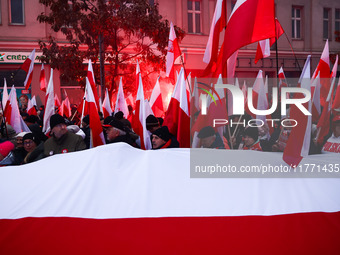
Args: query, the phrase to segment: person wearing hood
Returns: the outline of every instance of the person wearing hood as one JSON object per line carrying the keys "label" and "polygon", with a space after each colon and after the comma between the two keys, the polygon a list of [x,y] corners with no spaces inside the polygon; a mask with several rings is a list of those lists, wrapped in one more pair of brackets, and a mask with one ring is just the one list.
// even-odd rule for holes
{"label": "person wearing hood", "polygon": [[27,153],[26,157],[24,159],[24,163],[30,163],[41,159],[45,157],[44,152],[44,143],[40,141],[40,140],[37,134],[32,133],[28,133],[23,136],[23,142],[24,148]]}
{"label": "person wearing hood", "polygon": [[151,139],[152,147],[153,150],[159,149],[172,148],[179,148],[179,143],[176,138],[176,137],[171,134],[167,126],[162,126],[153,132],[150,138]]}

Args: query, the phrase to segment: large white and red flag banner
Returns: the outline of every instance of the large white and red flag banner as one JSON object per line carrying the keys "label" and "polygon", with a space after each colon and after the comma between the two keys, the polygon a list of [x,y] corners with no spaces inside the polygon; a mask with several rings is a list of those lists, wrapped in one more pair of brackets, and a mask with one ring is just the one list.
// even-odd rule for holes
{"label": "large white and red flag banner", "polygon": [[151,94],[149,103],[153,112],[155,116],[161,117],[164,113],[162,96],[160,87],[159,80],[160,77],[159,76],[154,87]]}
{"label": "large white and red flag banner", "polygon": [[24,62],[20,68],[26,72],[26,78],[24,82],[25,91],[26,89],[27,91],[31,83],[33,75],[34,62],[35,56],[35,49],[33,49],[29,56]]}
{"label": "large white and red flag banner", "polygon": [[175,87],[165,116],[163,125],[168,127],[171,134],[176,136],[181,148],[190,148],[190,125],[189,104],[186,89],[186,81],[184,75],[184,70],[182,67]]}
{"label": "large white and red flag banner", "polygon": [[222,59],[222,64],[225,64],[230,56],[237,50],[249,44],[269,38],[275,37],[275,13],[274,0],[238,0],[235,5],[230,16],[226,27],[222,51],[223,56]]}
{"label": "large white and red flag banner", "polygon": [[106,89],[105,94],[105,98],[104,98],[102,107],[103,109],[103,114],[104,118],[105,118],[112,115],[112,112],[110,100],[108,92],[108,89]]}
{"label": "large white and red flag banner", "polygon": [[106,144],[105,143],[105,142],[102,125],[100,121],[100,116],[99,118],[98,110],[92,88],[88,78],[86,76],[86,100],[88,109],[89,119],[90,122],[89,125],[91,131],[90,148],[102,145]]}
{"label": "large white and red flag banner", "polygon": [[[298,122],[296,126],[292,128],[291,132],[288,139],[287,144],[284,150],[283,156],[283,160],[288,164],[294,167],[298,166],[302,159],[308,155],[310,145],[311,135],[311,128],[312,120],[311,115],[308,115],[307,112],[303,112],[295,105],[291,105],[289,118],[297,121]],[[310,92],[311,91],[310,74],[310,60],[311,56],[309,55],[304,66],[299,82],[301,88],[303,88]],[[310,114],[312,107],[311,100],[306,100],[302,99],[302,101],[308,101],[301,104]],[[299,95],[295,95],[294,98],[297,99],[303,97],[301,94]],[[304,96],[308,99],[306,95]]]}
{"label": "large white and red flag banner", "polygon": [[176,59],[181,55],[181,53],[180,49],[172,21],[170,24],[170,28],[168,46],[166,60],[166,77],[169,77],[174,83],[175,79],[174,71],[175,69],[174,64]]}
{"label": "large white and red flag banner", "polygon": [[91,59],[90,58],[88,65],[87,77],[91,86],[92,90],[95,100],[97,106],[99,106],[99,99],[98,95],[95,81],[95,77],[94,73]]}
{"label": "large white and red flag banner", "polygon": [[[216,66],[218,57],[219,41],[220,34],[225,27],[226,25],[226,0],[217,0],[214,15],[211,24],[208,42],[207,43],[203,59],[203,62],[207,63],[208,65],[205,70],[204,74],[212,73],[216,72]],[[207,75],[202,75],[205,76]]]}
{"label": "large white and red flag banner", "polygon": [[[339,237],[340,233],[340,178],[293,178],[297,173],[286,173],[292,178],[189,178],[190,149],[172,149],[143,151],[132,147],[125,143],[115,143],[78,152],[55,155],[23,166],[3,167],[0,172],[0,254],[12,255],[23,254],[47,254],[51,255],[70,254],[258,254],[278,255],[297,254],[337,254],[340,249]],[[279,167],[284,163],[279,153],[228,150],[226,156],[230,165],[240,167],[241,165],[256,166],[262,164]],[[337,161],[338,155],[314,155],[304,158],[302,164],[328,164]],[[113,154],[117,160],[112,160]],[[126,160],[127,155],[132,160]]]}
{"label": "large white and red flag banner", "polygon": [[46,76],[45,71],[44,64],[42,64],[41,69],[39,80],[40,86],[40,90],[41,90],[46,93],[46,85],[47,87]]}
{"label": "large white and red flag banner", "polygon": [[49,131],[50,133],[50,118],[55,112],[55,100],[54,95],[53,76],[53,69],[51,69],[49,82],[47,87],[45,101],[45,108],[43,122],[43,128],[42,130],[46,135]]}
{"label": "large white and red flag banner", "polygon": [[129,114],[128,108],[126,102],[123,89],[122,77],[121,76],[120,81],[117,96],[116,101],[114,113],[121,111],[123,112],[125,118],[127,118]]}

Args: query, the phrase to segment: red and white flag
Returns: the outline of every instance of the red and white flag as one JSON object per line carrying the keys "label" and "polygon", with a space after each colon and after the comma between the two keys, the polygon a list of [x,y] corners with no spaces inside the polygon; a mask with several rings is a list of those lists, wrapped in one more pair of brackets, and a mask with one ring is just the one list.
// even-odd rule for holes
{"label": "red and white flag", "polygon": [[165,116],[163,125],[168,127],[171,134],[176,136],[181,148],[190,148],[190,123],[189,108],[189,104],[187,98],[186,87],[184,74],[184,70],[182,67],[175,87]]}
{"label": "red and white flag", "polygon": [[21,69],[25,71],[27,75],[26,76],[26,80],[25,78],[24,84],[25,90],[29,90],[28,89],[31,83],[33,75],[34,62],[35,56],[35,48],[30,54],[28,58],[26,58],[26,59],[20,68]]}
{"label": "red and white flag", "polygon": [[9,97],[8,92],[6,79],[4,77],[4,85],[2,93],[2,102],[3,112],[4,112],[6,105],[7,102]]}
{"label": "red and white flag", "polygon": [[314,80],[313,78],[313,81],[311,85],[311,90],[313,94],[312,101],[312,121],[313,123],[317,123],[320,117],[321,113],[320,95],[321,85],[320,78],[320,74],[319,72]]}
{"label": "red and white flag", "polygon": [[65,116],[67,118],[71,117],[72,113],[71,114],[71,109],[70,102],[68,97],[66,97],[62,102],[59,113],[60,113],[61,116]]}
{"label": "red and white flag", "polygon": [[41,69],[39,81],[40,81],[40,90],[43,90],[41,91],[46,92],[46,85],[47,87],[46,76],[44,66],[44,64],[42,64]]}
{"label": "red and white flag", "polygon": [[274,0],[238,0],[235,5],[229,18],[224,37],[222,55],[223,53],[222,63],[225,64],[230,56],[237,50],[245,46],[255,42],[269,38],[275,37],[275,13]]}
{"label": "red and white flag", "polygon": [[55,102],[55,107],[60,108],[61,104],[61,103],[56,93],[54,98]]}
{"label": "red and white flag", "polygon": [[288,86],[285,74],[284,73],[282,66],[281,66],[279,70],[278,76],[279,80],[279,90],[283,87],[288,87]]}
{"label": "red and white flag", "polygon": [[170,29],[168,45],[166,60],[166,77],[168,77],[173,81],[175,80],[174,69],[174,63],[175,61],[181,54],[180,48],[178,42],[175,31],[173,25],[172,21],[170,24]]}
{"label": "red and white flag", "polygon": [[105,118],[112,115],[112,111],[109,97],[108,90],[109,89],[106,89],[105,94],[105,96],[102,107],[103,108],[103,112],[104,118]]}
{"label": "red and white flag", "polygon": [[5,109],[4,115],[8,124],[11,125],[16,132],[17,133],[19,133],[23,131],[21,123],[21,118],[17,100],[17,96],[15,86],[14,88],[14,84],[11,89],[7,103]]}
{"label": "red and white flag", "polygon": [[95,81],[95,77],[92,65],[92,63],[91,59],[89,59],[87,75],[87,77],[91,86],[95,100],[97,107],[99,104],[99,99],[98,95]]}
{"label": "red and white flag", "polygon": [[216,65],[218,57],[219,41],[220,34],[225,27],[226,25],[226,0],[217,0],[214,15],[211,24],[208,42],[207,43],[203,59],[203,63],[204,62],[208,64],[204,72],[205,74],[212,73],[216,71]]}
{"label": "red and white flag", "polygon": [[128,118],[129,114],[128,108],[126,102],[124,94],[122,81],[122,77],[121,76],[120,81],[117,96],[116,101],[114,114],[120,111],[124,112],[123,113],[125,118]]}
{"label": "red and white flag", "polygon": [[105,144],[105,140],[102,126],[98,112],[98,108],[97,108],[95,99],[89,79],[86,76],[86,100],[88,109],[89,119],[90,122],[89,125],[91,132],[90,144],[90,148],[96,147]]}
{"label": "red and white flag", "polygon": [[[287,144],[284,150],[283,155],[283,160],[289,165],[294,167],[298,166],[302,159],[308,155],[310,145],[311,135],[311,128],[312,122],[311,115],[306,115],[295,105],[291,105],[289,118],[293,119],[298,121],[298,124],[294,127],[292,129],[288,139]],[[299,82],[301,88],[308,89],[306,90],[311,91],[310,80],[310,60],[311,56],[309,55],[304,66]],[[310,99],[309,101],[302,105],[310,112],[312,107]],[[298,99],[301,95],[297,96],[293,97]]]}
{"label": "red and white flag", "polygon": [[314,80],[320,71],[320,80],[321,84],[320,93],[320,103],[322,107],[324,107],[328,94],[330,87],[330,68],[329,51],[329,47],[328,40],[327,40],[324,47],[320,60],[316,69],[313,75]]}
{"label": "red and white flag", "polygon": [[158,77],[158,78],[151,94],[149,103],[153,112],[155,116],[160,117],[164,114],[163,104],[161,92],[160,88],[159,79],[161,77]]}
{"label": "red and white flag", "polygon": [[139,85],[139,76],[141,73],[141,72],[138,60],[137,59],[136,68],[136,74],[135,78],[136,82],[136,87],[138,91]]}
{"label": "red and white flag", "polygon": [[[27,113],[30,115],[33,115],[37,116],[37,112],[35,107],[36,104],[35,99],[35,95],[34,98],[30,99],[28,99],[27,109]],[[34,104],[35,102],[35,105]]]}
{"label": "red and white flag", "polygon": [[256,54],[255,59],[255,64],[261,59],[266,58],[270,56],[270,46],[269,39],[265,39],[258,42]]}
{"label": "red and white flag", "polygon": [[55,100],[54,95],[53,76],[53,69],[51,69],[49,82],[47,87],[45,101],[45,106],[43,122],[43,128],[42,130],[46,135],[49,131],[50,133],[50,119],[53,114],[55,114]]}
{"label": "red and white flag", "polygon": [[142,81],[141,74],[139,74],[139,81],[138,83],[139,85],[137,93],[136,102],[135,115],[134,113],[132,124],[134,132],[139,135],[140,139],[141,149],[148,150],[152,148],[149,134],[146,128],[146,119],[147,117],[145,111],[145,103],[144,98],[143,85]]}

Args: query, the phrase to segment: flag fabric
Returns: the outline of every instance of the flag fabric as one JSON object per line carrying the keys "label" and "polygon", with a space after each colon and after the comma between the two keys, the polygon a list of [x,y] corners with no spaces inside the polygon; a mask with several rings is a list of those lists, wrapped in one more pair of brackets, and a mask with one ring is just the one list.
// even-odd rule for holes
{"label": "flag fabric", "polygon": [[139,85],[137,93],[135,113],[134,114],[132,124],[134,132],[139,135],[140,139],[141,149],[146,150],[148,150],[152,148],[149,134],[146,128],[146,119],[147,117],[145,111],[145,103],[144,98],[143,85],[141,75],[139,72],[139,81],[138,83]]}
{"label": "flag fabric", "polygon": [[261,59],[266,58],[270,56],[270,46],[269,39],[265,39],[258,42],[256,54],[255,59],[255,64]]}
{"label": "flag fabric", "polygon": [[208,74],[209,73],[215,72],[216,68],[216,65],[218,57],[219,41],[220,34],[225,27],[226,25],[226,0],[217,0],[213,18],[211,24],[208,42],[207,43],[203,59],[203,62],[207,63],[208,65],[205,70],[204,73]]}
{"label": "flag fabric", "polygon": [[320,71],[317,76],[313,81],[311,85],[311,91],[315,91],[313,92],[312,103],[312,121],[313,123],[317,123],[320,117],[321,113],[320,93],[321,88],[320,75]]}
{"label": "flag fabric", "polygon": [[26,89],[27,91],[31,83],[33,75],[34,62],[35,56],[35,49],[33,49],[33,50],[28,57],[24,62],[20,68],[26,72],[26,78],[24,82],[25,91]]}
{"label": "flag fabric", "polygon": [[279,83],[279,90],[283,87],[288,87],[288,86],[285,74],[284,73],[282,66],[281,66],[278,73]]}
{"label": "flag fabric", "polygon": [[[296,254],[337,254],[340,249],[339,239],[340,227],[340,178],[189,178],[190,160],[190,149],[174,149],[143,151],[132,147],[125,143],[115,143],[74,153],[59,154],[22,166],[13,166],[3,167],[0,172],[0,253],[9,255],[22,254],[164,254],[273,254],[277,255]],[[284,163],[279,153],[248,151],[228,150],[226,156],[230,165],[239,168],[242,164],[250,166],[263,164],[278,167]],[[338,162],[338,155],[311,155],[304,159],[301,163],[327,165],[331,162]],[[134,160],[126,160],[127,155]],[[295,177],[294,173],[286,173]],[[117,160],[111,160],[114,155]]]}
{"label": "flag fabric", "polygon": [[65,116],[67,118],[71,117],[72,113],[71,114],[71,109],[70,102],[68,97],[66,97],[62,102],[59,113],[60,113],[61,116]]}
{"label": "flag fabric", "polygon": [[120,81],[117,96],[116,101],[114,113],[121,111],[123,112],[125,118],[127,118],[129,115],[129,113],[125,98],[124,94],[122,81],[122,77],[121,76]]}
{"label": "flag fabric", "polygon": [[329,51],[329,47],[328,40],[327,40],[324,47],[320,60],[316,69],[313,75],[314,80],[320,71],[320,80],[321,84],[320,93],[320,103],[322,107],[324,107],[328,94],[330,87],[330,68]]}
{"label": "flag fabric", "polygon": [[151,94],[150,99],[150,105],[153,112],[155,116],[160,117],[164,114],[163,106],[163,102],[160,88],[159,79],[160,78],[159,76],[154,87]]}
{"label": "flag fabric", "polygon": [[180,48],[178,42],[172,21],[170,24],[169,40],[168,43],[168,48],[166,58],[166,77],[169,77],[173,82],[175,81],[174,70],[175,69],[174,66],[175,61],[181,54]]}
{"label": "flag fabric", "polygon": [[[33,115],[37,116],[37,112],[35,107],[33,103],[33,99],[32,101],[33,97],[32,99],[28,99],[27,110],[27,112],[29,115]],[[35,95],[34,97],[34,102],[35,100]]]}
{"label": "flag fabric", "polygon": [[107,88],[105,92],[105,97],[103,103],[103,107],[102,105],[103,111],[104,119],[107,117],[112,115],[112,111],[109,97],[108,90]]}
{"label": "flag fabric", "polygon": [[87,75],[87,77],[91,86],[92,90],[95,100],[97,107],[99,104],[99,99],[98,95],[95,81],[95,77],[94,73],[91,59],[89,59]]}
{"label": "flag fabric", "polygon": [[42,64],[41,69],[39,81],[40,83],[40,90],[41,90],[46,93],[46,87],[47,83],[46,80],[46,76],[45,71],[44,64]]}
{"label": "flag fabric", "polygon": [[185,83],[184,70],[182,67],[175,87],[165,116],[163,125],[168,127],[171,134],[176,136],[181,148],[190,148],[190,123],[189,108],[189,104],[187,98],[186,87]]}
{"label": "flag fabric", "polygon": [[57,94],[56,93],[54,97],[55,103],[55,107],[60,108],[61,104],[60,100],[59,99]]}
{"label": "flag fabric", "polygon": [[8,92],[6,79],[4,77],[4,85],[2,95],[2,101],[3,113],[5,110],[6,104],[8,100],[9,97]]}
{"label": "flag fabric", "polygon": [[15,86],[14,88],[14,84],[11,89],[7,103],[5,109],[4,115],[6,119],[6,122],[13,127],[17,134],[18,133],[22,132],[21,120],[19,119],[21,118],[17,100],[17,96]]}
{"label": "flag fabric", "polygon": [[222,54],[223,54],[222,63],[225,64],[230,56],[237,50],[249,44],[269,38],[275,37],[275,15],[274,0],[238,0],[235,5],[229,18],[226,28],[224,38]]}
{"label": "flag fabric", "polygon": [[193,90],[193,94],[191,98],[191,105],[190,103],[191,109],[191,114],[194,115],[199,111],[200,111],[200,107],[199,102],[200,102],[199,98],[199,94],[197,81],[197,77],[195,77],[194,82]]}
{"label": "flag fabric", "polygon": [[138,91],[139,85],[139,76],[141,73],[141,72],[138,60],[137,59],[136,68],[136,74],[135,78],[136,82],[136,87]]}
{"label": "flag fabric", "polygon": [[45,106],[43,122],[43,128],[42,130],[46,135],[49,131],[50,133],[50,118],[54,113],[55,115],[55,100],[54,95],[53,76],[53,69],[51,69],[49,82],[46,91]]}
{"label": "flag fabric", "polygon": [[88,106],[89,122],[90,120],[89,126],[91,131],[90,132],[91,137],[90,140],[90,148],[96,147],[105,144],[105,142],[102,125],[100,121],[100,118],[98,113],[98,109],[96,105],[95,99],[89,79],[86,76],[86,101]]}
{"label": "flag fabric", "polygon": [[[289,165],[294,167],[298,166],[302,159],[308,155],[309,147],[310,147],[311,129],[312,120],[310,115],[306,115],[299,110],[296,105],[292,105],[290,109],[290,114],[289,118],[292,119],[298,120],[298,125],[292,128],[291,132],[288,139],[287,144],[284,150],[283,155],[283,160]],[[300,77],[299,83],[301,87],[310,91],[310,60],[311,56],[309,55],[305,63],[302,73]],[[309,101],[303,104],[306,109],[311,113],[311,102]]]}

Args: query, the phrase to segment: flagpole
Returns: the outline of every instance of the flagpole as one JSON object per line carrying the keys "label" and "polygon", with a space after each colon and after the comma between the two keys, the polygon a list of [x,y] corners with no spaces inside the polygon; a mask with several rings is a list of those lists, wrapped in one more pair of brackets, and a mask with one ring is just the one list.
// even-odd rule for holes
{"label": "flagpole", "polygon": [[187,72],[185,66],[184,65],[183,54],[181,54],[180,59],[181,57],[182,67],[183,67],[186,79],[186,81],[188,85],[190,91],[190,95],[191,95],[193,91],[189,82],[187,78],[188,76],[187,77]]}
{"label": "flagpole", "polygon": [[87,82],[86,82],[84,95],[83,100],[83,104],[81,116],[80,122],[80,126],[81,128],[83,127],[82,122],[83,116],[84,118],[84,114],[86,99],[87,84]]}
{"label": "flagpole", "polygon": [[284,30],[284,33],[289,44],[292,51],[293,55],[295,59],[295,61],[297,64],[300,71],[302,71],[301,67],[300,66],[297,58],[294,51],[291,43],[288,36]]}

